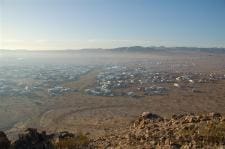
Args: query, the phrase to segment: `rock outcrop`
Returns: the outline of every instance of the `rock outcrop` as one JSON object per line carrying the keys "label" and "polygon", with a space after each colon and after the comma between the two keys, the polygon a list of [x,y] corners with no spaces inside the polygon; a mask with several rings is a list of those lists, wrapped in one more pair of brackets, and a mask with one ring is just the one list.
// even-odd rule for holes
{"label": "rock outcrop", "polygon": [[98,139],[94,141],[98,148],[112,147],[114,148],[118,147],[119,148],[170,148],[174,149],[185,148],[189,149],[194,148],[202,148],[225,147],[225,117],[218,113],[200,114],[186,114],[174,115],[169,119],[165,119],[157,115],[148,112],[144,112],[127,130],[122,133],[118,135],[109,135]]}
{"label": "rock outcrop", "polygon": [[33,128],[28,128],[24,134],[19,134],[18,138],[15,142],[11,143],[10,142],[4,132],[0,132],[0,149],[81,149],[86,148],[84,149],[89,149],[93,148],[93,147],[89,145],[89,140],[86,135],[79,134],[75,134],[67,132],[67,131],[49,134],[48,134],[44,131],[40,132],[36,131],[38,130]]}
{"label": "rock outcrop", "polygon": [[38,129],[28,128],[27,131],[28,132],[24,134],[20,134],[18,140],[17,140],[10,146],[14,149],[46,149],[54,149],[54,147],[51,141],[53,137],[53,135],[47,135],[44,131],[40,133],[36,130]]}

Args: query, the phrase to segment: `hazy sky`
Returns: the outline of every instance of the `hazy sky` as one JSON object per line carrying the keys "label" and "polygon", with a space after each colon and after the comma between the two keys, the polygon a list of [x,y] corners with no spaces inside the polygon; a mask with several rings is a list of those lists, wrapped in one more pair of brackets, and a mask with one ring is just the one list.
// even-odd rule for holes
{"label": "hazy sky", "polygon": [[225,0],[0,0],[0,48],[19,49],[68,49],[91,48],[109,48],[113,47],[138,45],[143,46],[183,46],[220,47],[225,47]]}

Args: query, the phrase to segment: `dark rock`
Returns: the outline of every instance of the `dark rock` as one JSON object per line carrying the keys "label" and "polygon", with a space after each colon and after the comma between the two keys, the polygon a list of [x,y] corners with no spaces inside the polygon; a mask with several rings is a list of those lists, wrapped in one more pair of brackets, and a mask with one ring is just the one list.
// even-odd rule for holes
{"label": "dark rock", "polygon": [[54,149],[54,147],[51,141],[51,140],[53,136],[51,135],[47,135],[46,132],[42,132],[40,133],[36,130],[38,129],[28,128],[27,131],[28,133],[19,135],[19,139],[15,141],[12,145],[12,148],[15,149]]}
{"label": "dark rock", "polygon": [[181,145],[176,143],[172,143],[174,144],[171,144],[171,148],[174,149],[180,149],[181,147]]}
{"label": "dark rock", "polygon": [[1,131],[0,132],[0,149],[9,149],[10,145],[10,142],[7,137],[5,133]]}
{"label": "dark rock", "polygon": [[160,116],[156,114],[148,112],[143,112],[141,116],[142,116],[142,118],[150,120],[161,120],[164,119]]}

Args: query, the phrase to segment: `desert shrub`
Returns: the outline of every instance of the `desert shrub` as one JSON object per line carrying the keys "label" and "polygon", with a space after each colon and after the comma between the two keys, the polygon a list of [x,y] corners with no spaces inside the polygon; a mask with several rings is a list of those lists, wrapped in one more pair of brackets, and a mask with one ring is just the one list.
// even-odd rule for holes
{"label": "desert shrub", "polygon": [[55,148],[58,149],[77,149],[90,148],[89,145],[89,138],[81,133],[77,134],[76,136],[69,138],[63,138],[58,140],[55,144]]}
{"label": "desert shrub", "polygon": [[191,137],[197,144],[197,145],[201,146],[210,145],[224,145],[225,143],[225,123],[218,122],[214,122],[212,123],[203,123],[199,124],[196,126],[192,128],[190,127],[183,127],[186,129],[180,129],[178,132],[179,136],[181,136],[184,138],[186,138]]}
{"label": "desert shrub", "polygon": [[225,123],[213,123],[211,124],[207,124],[202,126],[199,130],[199,134],[205,138],[208,142],[214,143],[218,143],[225,142]]}

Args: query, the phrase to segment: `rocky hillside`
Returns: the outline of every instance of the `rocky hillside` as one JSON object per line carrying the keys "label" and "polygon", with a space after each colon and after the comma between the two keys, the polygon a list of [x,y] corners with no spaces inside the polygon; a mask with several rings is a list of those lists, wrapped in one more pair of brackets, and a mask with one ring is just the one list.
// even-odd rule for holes
{"label": "rocky hillside", "polygon": [[183,148],[216,148],[220,147],[225,148],[225,117],[218,113],[200,114],[194,114],[174,115],[169,119],[165,119],[157,115],[148,112],[144,112],[133,124],[131,127],[117,135],[112,135],[106,136],[94,141],[95,146],[98,148],[116,147],[121,148],[155,148],[172,148],[176,149]]}
{"label": "rocky hillside", "polygon": [[90,139],[85,135],[81,134],[74,134],[67,132],[63,132],[52,134],[46,134],[46,132],[39,132],[35,129],[29,128],[26,133],[19,135],[19,139],[14,142],[10,142],[4,132],[0,132],[0,148],[3,149],[63,149],[90,148],[132,148],[147,148],[145,149],[153,148],[166,148],[177,149],[181,148],[185,149],[194,148],[225,148],[225,117],[219,113],[197,114],[186,114],[174,115],[169,119],[164,118],[156,114],[144,112],[140,117],[129,126],[125,129],[121,130],[119,128],[113,132],[107,135],[94,140]]}

